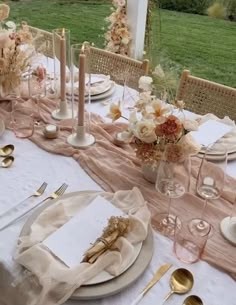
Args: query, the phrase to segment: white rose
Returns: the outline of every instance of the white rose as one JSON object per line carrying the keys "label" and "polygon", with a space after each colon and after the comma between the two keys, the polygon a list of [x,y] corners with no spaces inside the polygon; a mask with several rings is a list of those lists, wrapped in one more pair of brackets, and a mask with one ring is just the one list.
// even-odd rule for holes
{"label": "white rose", "polygon": [[8,5],[4,4],[0,4],[0,19],[1,21],[7,19],[9,15],[10,9],[10,7]]}
{"label": "white rose", "polygon": [[155,129],[156,125],[150,120],[139,121],[135,126],[135,128],[133,131],[134,134],[137,138],[146,143],[151,143],[157,140],[157,135],[156,137]]}
{"label": "white rose", "polygon": [[139,88],[145,91],[151,91],[152,89],[152,85],[153,79],[151,77],[147,76],[141,76],[139,80]]}
{"label": "white rose", "polygon": [[180,141],[178,142],[183,148],[185,155],[196,155],[201,149],[201,145],[195,141],[190,133],[187,134],[181,137]]}
{"label": "white rose", "polygon": [[196,131],[198,128],[198,122],[194,120],[185,119],[183,123],[184,129],[188,131]]}
{"label": "white rose", "polygon": [[6,24],[7,28],[8,27],[11,32],[16,30],[16,24],[12,21],[7,21]]}

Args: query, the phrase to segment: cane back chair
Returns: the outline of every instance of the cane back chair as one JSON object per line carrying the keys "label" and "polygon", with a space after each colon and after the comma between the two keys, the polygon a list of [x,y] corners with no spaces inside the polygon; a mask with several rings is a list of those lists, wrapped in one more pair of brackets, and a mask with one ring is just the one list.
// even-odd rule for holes
{"label": "cane back chair", "polygon": [[[118,54],[113,53],[105,50],[94,47],[89,47],[89,54],[90,72],[93,73],[98,73],[108,75],[110,75],[111,79],[117,83],[123,85],[126,83],[126,85],[132,87],[130,88],[138,89],[138,82],[140,77],[144,75],[148,74],[149,64],[149,60],[140,61],[133,59],[129,57]],[[53,34],[44,30],[39,29],[28,25],[29,30],[33,37],[33,43],[37,51],[38,51],[45,55],[45,56],[53,58]]]}
{"label": "cane back chair", "polygon": [[231,119],[236,120],[236,89],[203,79],[192,76],[188,70],[184,70],[181,77],[179,87],[177,91],[176,99],[185,101],[185,107],[186,109],[199,114],[213,113],[220,118],[222,118],[225,116],[229,116]]}
{"label": "cane back chair", "polygon": [[53,35],[52,33],[35,27],[29,26],[28,25],[29,30],[32,35],[33,39],[33,44],[36,50],[41,53],[48,57],[53,58]]}
{"label": "cane back chair", "polygon": [[118,84],[123,85],[125,84],[131,88],[138,89],[138,82],[140,77],[148,73],[149,64],[149,60],[139,61],[129,57],[118,54],[113,53],[103,49],[101,49],[91,46],[89,49],[89,55],[90,73],[99,73],[111,76],[109,77]]}

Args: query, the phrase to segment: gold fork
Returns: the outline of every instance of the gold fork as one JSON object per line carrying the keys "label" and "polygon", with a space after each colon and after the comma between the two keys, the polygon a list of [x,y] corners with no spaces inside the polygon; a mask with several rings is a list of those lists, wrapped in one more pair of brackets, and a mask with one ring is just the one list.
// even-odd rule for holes
{"label": "gold fork", "polygon": [[66,183],[63,183],[58,189],[49,196],[42,201],[41,203],[49,199],[55,199],[62,195],[63,195],[66,190],[68,186]]}
{"label": "gold fork", "polygon": [[[58,189],[49,196],[43,200],[34,205],[34,206],[22,214],[12,220],[5,225],[1,227],[0,226],[0,231],[1,231],[6,228],[10,225],[14,223],[20,219],[31,211],[36,207],[45,202],[46,200],[51,199],[55,199],[62,195],[63,195],[66,190],[68,186],[66,183],[63,183]],[[34,194],[36,194],[37,190]]]}
{"label": "gold fork", "polygon": [[48,184],[46,182],[42,182],[44,183],[37,189],[39,190],[36,190],[33,194],[26,198],[27,199],[34,197],[38,197],[42,195],[47,187]]}

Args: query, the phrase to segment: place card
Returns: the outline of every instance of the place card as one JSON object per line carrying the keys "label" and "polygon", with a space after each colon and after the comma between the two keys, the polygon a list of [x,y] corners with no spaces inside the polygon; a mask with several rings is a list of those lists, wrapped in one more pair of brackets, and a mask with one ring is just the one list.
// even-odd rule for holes
{"label": "place card", "polygon": [[207,121],[200,125],[197,131],[192,131],[191,134],[195,141],[202,145],[206,147],[214,143],[221,138],[226,134],[232,130],[233,126],[230,126],[223,123],[222,122],[211,119]]}
{"label": "place card", "polygon": [[112,216],[121,216],[125,214],[101,196],[97,196],[89,205],[73,217],[61,227],[45,239],[43,243],[47,248],[70,268],[77,266],[82,261],[83,255],[95,240],[102,235],[103,229],[108,225],[108,219]]}

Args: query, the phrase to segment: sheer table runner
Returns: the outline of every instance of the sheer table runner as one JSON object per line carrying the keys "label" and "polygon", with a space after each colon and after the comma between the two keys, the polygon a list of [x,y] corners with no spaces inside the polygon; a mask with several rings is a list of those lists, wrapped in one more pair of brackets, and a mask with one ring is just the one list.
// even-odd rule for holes
{"label": "sheer table runner", "polygon": [[[167,200],[159,194],[158,194],[153,185],[148,182],[143,178],[139,161],[136,157],[132,147],[128,145],[121,147],[115,146],[113,142],[113,137],[116,132],[121,130],[126,126],[122,123],[113,124],[111,123],[105,123],[101,117],[95,114],[91,114],[91,133],[96,137],[96,144],[85,150],[79,150],[72,147],[68,144],[66,140],[71,131],[72,124],[70,120],[64,121],[59,123],[61,129],[59,138],[52,140],[46,140],[43,136],[43,125],[36,128],[31,140],[40,147],[50,152],[73,157],[83,168],[105,191],[114,192],[118,190],[130,190],[135,186],[139,188],[148,204],[151,212],[156,209],[162,212],[167,211]],[[235,248],[223,239],[219,231],[219,224],[222,219],[229,214],[235,194],[233,190],[236,182],[232,177],[227,176],[226,187],[222,197],[207,206],[206,217],[214,227],[214,235],[208,242],[202,258],[208,262],[226,271],[236,278],[236,263]],[[192,189],[191,193],[185,194],[182,198],[175,200],[172,206],[173,212],[177,215],[181,215],[182,219],[191,218],[200,215],[203,205],[203,201],[198,198]],[[51,116],[51,111],[55,106],[55,102],[45,99],[41,101],[41,120],[45,123],[54,122]],[[192,187],[194,186],[198,169],[200,164],[200,159],[196,158],[192,158]],[[4,118],[8,114],[6,108],[0,106],[0,116]]]}

